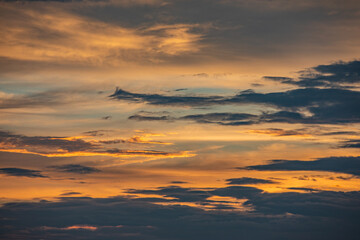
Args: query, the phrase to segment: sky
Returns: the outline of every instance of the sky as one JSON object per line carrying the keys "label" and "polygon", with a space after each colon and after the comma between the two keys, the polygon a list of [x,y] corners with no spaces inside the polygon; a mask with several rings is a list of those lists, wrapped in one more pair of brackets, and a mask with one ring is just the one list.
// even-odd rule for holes
{"label": "sky", "polygon": [[56,240],[68,239],[109,240],[193,240],[334,239],[358,240],[360,211],[360,2],[355,0],[191,0],[0,0],[0,239],[35,240],[43,239]]}

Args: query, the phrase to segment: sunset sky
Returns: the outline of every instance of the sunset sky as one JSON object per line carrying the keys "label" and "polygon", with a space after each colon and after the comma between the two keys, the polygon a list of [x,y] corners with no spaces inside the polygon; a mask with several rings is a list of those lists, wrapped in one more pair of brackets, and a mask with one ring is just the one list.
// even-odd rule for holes
{"label": "sunset sky", "polygon": [[354,0],[55,0],[0,0],[0,240],[51,240],[136,240],[251,240],[358,239],[360,218],[360,1]]}

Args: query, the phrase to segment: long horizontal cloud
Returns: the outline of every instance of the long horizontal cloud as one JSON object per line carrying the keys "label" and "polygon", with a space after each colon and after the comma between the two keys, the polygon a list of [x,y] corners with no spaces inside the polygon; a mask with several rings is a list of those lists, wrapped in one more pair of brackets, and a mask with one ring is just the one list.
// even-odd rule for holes
{"label": "long horizontal cloud", "polygon": [[[259,104],[265,106],[264,111],[266,111],[266,106],[277,107],[280,111],[273,113],[265,113],[261,115],[256,115],[245,113],[219,113],[197,114],[185,116],[178,118],[184,120],[193,120],[204,123],[218,123],[224,125],[230,125],[253,124],[257,122],[279,122],[319,124],[355,123],[360,121],[360,111],[357,110],[360,99],[360,92],[343,89],[332,89],[304,88],[284,92],[262,93],[256,93],[252,91],[246,91],[231,97],[214,96],[202,97],[176,96],[168,96],[156,94],[142,94],[132,93],[119,89],[110,97],[115,99],[136,102],[143,102],[153,105],[176,106],[201,106],[237,104]],[[153,121],[160,120],[175,120],[177,119],[168,115],[156,116],[149,116],[138,114],[129,117],[128,119]],[[306,109],[312,116],[305,116],[301,113]]]}
{"label": "long horizontal cloud", "polygon": [[[136,150],[130,149],[108,148],[100,144],[114,144],[119,143],[116,141],[106,142],[96,141],[86,141],[78,137],[73,137],[27,136],[19,134],[13,134],[9,132],[0,131],[0,145],[1,143],[0,151],[7,152],[29,153],[52,157],[86,156],[101,156],[124,157],[139,157],[162,158],[187,157],[194,156],[195,154],[189,151],[168,152],[149,149],[143,149]],[[146,138],[142,138],[138,136],[125,141],[129,143],[164,144],[170,144],[170,143],[151,141]]]}
{"label": "long horizontal cloud", "polygon": [[340,148],[360,148],[360,141],[359,139],[356,139],[352,140],[348,140],[344,142],[340,145]]}
{"label": "long horizontal cloud", "polygon": [[225,180],[229,183],[226,184],[233,185],[238,185],[255,184],[268,184],[275,183],[277,182],[270,180],[254,178],[244,177],[242,178],[233,178]]}
{"label": "long horizontal cloud", "polygon": [[78,164],[67,164],[65,165],[52,166],[48,167],[51,168],[61,172],[75,173],[80,174],[88,174],[93,173],[100,172],[100,170],[96,168],[92,167],[85,166]]}
{"label": "long horizontal cloud", "polygon": [[38,148],[38,152],[43,152],[43,148],[45,154],[45,149],[55,149],[70,152],[81,151],[95,149],[99,146],[90,142],[87,142],[81,139],[73,138],[60,137],[42,136],[27,136],[19,134],[13,134],[9,132],[0,131],[0,143],[4,146],[14,147],[21,148],[25,148],[30,146],[34,148]]}
{"label": "long horizontal cloud", "polygon": [[349,116],[339,115],[335,114],[335,112],[330,114],[326,113],[330,117],[322,116],[315,116],[307,117],[300,113],[292,111],[280,111],[272,113],[265,113],[258,115],[243,113],[237,113],[225,112],[215,113],[197,114],[187,115],[180,117],[173,117],[168,115],[164,116],[149,116],[138,114],[133,115],[129,117],[130,120],[145,121],[164,121],[187,120],[194,121],[198,123],[204,123],[217,124],[226,126],[234,126],[249,125],[265,123],[292,123],[315,124],[330,124],[351,123],[355,123],[359,122],[359,118],[355,116],[357,114],[351,116],[349,111]]}
{"label": "long horizontal cloud", "polygon": [[244,91],[236,95],[228,97],[222,96],[195,97],[178,95],[178,96],[155,94],[144,94],[127,92],[121,89],[116,89],[115,93],[109,96],[113,99],[134,102],[140,102],[153,105],[174,106],[179,106],[183,107],[188,106],[206,106],[232,104],[265,104],[281,108],[295,109],[302,107],[311,107],[315,108],[317,104],[325,104],[325,103],[337,105],[351,103],[350,100],[360,100],[360,92],[343,89],[331,89],[309,88],[302,88],[284,92],[262,93],[257,93],[251,90]]}
{"label": "long horizontal cloud", "polygon": [[39,178],[46,178],[48,177],[43,175],[42,176],[41,171],[28,169],[20,168],[0,168],[0,174],[4,174],[10,176],[22,177]]}
{"label": "long horizontal cloud", "polygon": [[[360,177],[360,157],[329,157],[327,158],[322,158],[312,161],[287,160],[272,160],[269,164],[261,165],[257,165],[245,167],[245,169],[249,170],[272,171],[327,171],[332,172],[352,174]],[[243,167],[238,169],[244,169]]]}

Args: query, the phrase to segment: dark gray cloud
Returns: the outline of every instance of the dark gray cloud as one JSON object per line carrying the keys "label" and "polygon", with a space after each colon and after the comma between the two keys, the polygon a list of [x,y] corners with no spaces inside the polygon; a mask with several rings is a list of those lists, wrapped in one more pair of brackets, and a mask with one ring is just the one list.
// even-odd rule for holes
{"label": "dark gray cloud", "polygon": [[200,97],[198,96],[181,96],[154,94],[148,94],[132,93],[119,88],[117,88],[113,94],[108,97],[118,100],[122,100],[132,102],[143,102],[154,105],[158,105],[181,106],[179,107],[188,106],[206,106],[211,105],[218,104],[226,98],[219,96]]}
{"label": "dark gray cloud", "polygon": [[245,177],[241,177],[243,178],[235,178],[227,179],[225,180],[229,183],[226,184],[233,185],[238,185],[255,184],[267,184],[276,183],[275,181],[263,179],[253,178]]}
{"label": "dark gray cloud", "polygon": [[141,190],[131,189],[126,192],[134,194],[138,193],[145,194],[154,194],[163,195],[169,197],[175,198],[178,200],[185,202],[192,202],[205,201],[207,197],[208,198],[212,195],[208,192],[200,190],[196,190],[189,188],[184,188],[176,186],[170,186],[168,187],[162,187],[158,189],[154,190]]}
{"label": "dark gray cloud", "polygon": [[310,192],[319,192],[319,190],[311,188],[306,188],[296,187],[292,187],[287,189],[294,190],[298,190]]}
{"label": "dark gray cloud", "polygon": [[342,148],[360,148],[360,141],[359,139],[356,139],[352,140],[348,140],[344,142],[339,146]]}
{"label": "dark gray cloud", "polygon": [[[194,121],[198,123],[211,124],[217,124],[226,126],[234,126],[249,125],[265,123],[292,123],[315,124],[330,124],[353,123],[359,122],[360,118],[357,113],[351,115],[351,112],[355,109],[347,109],[343,108],[344,115],[338,114],[334,109],[333,113],[330,109],[328,112],[324,111],[318,106],[315,110],[319,112],[319,114],[308,117],[301,113],[294,111],[281,111],[270,113],[264,113],[257,115],[245,113],[234,113],[228,112],[214,113],[198,114],[186,115],[178,118],[169,116],[149,116],[136,114],[129,117],[130,120],[145,121],[164,121],[187,120]],[[289,132],[282,135],[283,136],[290,135],[294,135],[296,132]]]}
{"label": "dark gray cloud", "polygon": [[321,158],[316,160],[310,161],[288,160],[272,160],[269,164],[249,166],[244,168],[238,168],[241,169],[253,170],[268,171],[325,171],[351,174],[355,175],[360,176],[360,157],[329,157],[325,158]]}
{"label": "dark gray cloud", "polygon": [[41,171],[28,169],[20,168],[0,168],[0,174],[4,174],[10,176],[23,177],[38,178],[36,177],[42,178],[46,178],[48,177],[43,175],[42,176]]}
{"label": "dark gray cloud", "polygon": [[[287,91],[281,92],[257,93],[252,90],[246,90],[232,96],[200,96],[133,93],[117,88],[115,92],[109,97],[116,100],[146,103],[151,105],[185,107],[195,107],[227,105],[241,105],[256,104],[263,107],[263,113],[259,115],[245,113],[227,112],[223,113],[219,112],[202,114],[195,114],[178,117],[173,117],[168,114],[164,115],[144,114],[140,113],[130,116],[129,119],[141,121],[157,121],[190,120],[200,123],[214,123],[222,125],[247,125],[266,122],[300,123],[311,124],[332,124],[355,123],[360,122],[360,111],[358,111],[358,102],[360,102],[360,92],[353,90],[342,88],[342,83],[358,83],[360,74],[360,61],[353,61],[351,62],[340,62],[328,65],[320,65],[312,68],[306,71],[302,71],[298,80],[285,77],[267,77],[265,78],[288,83],[292,83],[304,88],[295,89]],[[278,112],[270,111],[269,107],[278,109]],[[324,86],[333,88],[315,88]],[[310,113],[305,117],[304,112]]]}
{"label": "dark gray cloud", "polygon": [[76,192],[72,191],[73,192],[66,192],[61,194],[61,196],[67,196],[78,195],[82,194],[80,192]]}
{"label": "dark gray cloud", "polygon": [[64,165],[52,166],[48,167],[51,168],[57,171],[64,172],[80,174],[88,174],[93,173],[100,172],[100,170],[96,168],[85,166],[77,164],[68,164]]}
{"label": "dark gray cloud", "polygon": [[296,85],[302,87],[346,87],[346,86],[350,87],[354,84],[360,84],[360,61],[356,60],[355,61],[345,62],[339,62],[327,65],[319,65],[315,67],[304,70],[299,72],[300,76],[296,79],[285,77],[276,77],[266,76],[263,78],[270,80],[281,82],[283,83]]}
{"label": "dark gray cloud", "polygon": [[[194,207],[175,205],[165,205],[153,204],[160,199],[145,198],[135,199],[120,197],[100,198],[78,197],[64,197],[57,201],[52,201],[6,203],[0,207],[0,236],[4,239],[17,239],[22,240],[49,239],[60,240],[65,238],[74,240],[87,239],[91,240],[104,239],[112,240],[119,239],[160,240],[164,239],[214,240],[223,239],[228,240],[240,237],[245,240],[258,240],[262,239],[277,240],[293,239],[297,240],[306,239],[339,239],[356,240],[359,233],[358,227],[360,215],[360,192],[307,191],[303,193],[298,192],[276,193],[267,193],[255,188],[237,186],[212,190],[202,190],[174,187],[165,187],[152,191],[141,190],[133,191],[139,193],[177,196],[179,201],[202,201],[207,196],[225,196],[246,199],[245,205],[255,208],[251,212],[222,211],[231,209],[222,208],[207,211]],[[173,200],[162,199],[164,202]],[[92,227],[90,231],[85,226]]]}
{"label": "dark gray cloud", "polygon": [[127,119],[141,121],[169,121],[173,120],[173,118],[169,116],[148,116],[137,114],[131,116]]}
{"label": "dark gray cloud", "polygon": [[181,181],[173,181],[169,183],[174,184],[184,184],[189,182]]}
{"label": "dark gray cloud", "polygon": [[[223,96],[191,97],[187,96],[168,96],[157,94],[144,94],[132,93],[119,89],[110,97],[114,99],[136,102],[144,102],[152,105],[175,106],[191,106],[230,105],[237,105],[256,104],[264,106],[264,113],[260,115],[256,115],[245,113],[218,113],[196,114],[175,118],[168,115],[152,116],[138,114],[128,117],[133,120],[149,121],[188,120],[193,120],[202,123],[217,123],[223,125],[246,125],[265,122],[281,122],[296,123],[319,124],[332,124],[355,123],[360,121],[360,111],[358,111],[358,102],[360,102],[360,92],[345,89],[302,88],[283,92],[261,93],[257,93],[250,90],[242,92],[234,96],[227,97]],[[278,109],[281,111],[270,113],[265,110],[270,106]],[[304,116],[302,112],[306,109],[312,116]]]}
{"label": "dark gray cloud", "polygon": [[100,119],[107,120],[111,120],[112,118],[112,116],[108,115],[109,116],[105,116]]}
{"label": "dark gray cloud", "polygon": [[255,115],[243,113],[210,113],[206,114],[197,114],[184,116],[178,119],[183,120],[190,120],[195,121],[199,123],[216,123],[222,125],[247,125],[254,124],[258,121],[258,117]]}

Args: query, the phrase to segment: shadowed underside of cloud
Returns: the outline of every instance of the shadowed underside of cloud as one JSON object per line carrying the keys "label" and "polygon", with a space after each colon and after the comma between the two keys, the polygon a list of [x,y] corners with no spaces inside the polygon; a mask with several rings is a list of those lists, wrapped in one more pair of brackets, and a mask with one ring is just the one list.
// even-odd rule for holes
{"label": "shadowed underside of cloud", "polygon": [[88,174],[93,173],[100,172],[100,170],[96,168],[85,166],[77,164],[68,164],[64,165],[52,166],[48,167],[51,168],[57,171],[64,172],[82,174]]}
{"label": "shadowed underside of cloud", "polygon": [[226,184],[233,185],[238,185],[255,184],[268,184],[275,183],[277,182],[270,180],[254,178],[244,177],[242,178],[233,178],[225,180],[229,183]]}
{"label": "shadowed underside of cloud", "polygon": [[[332,172],[352,174],[360,177],[360,157],[329,157],[327,158],[322,158],[312,161],[287,160],[272,160],[269,164],[261,165],[257,165],[245,167],[245,169],[249,170],[272,171],[327,171]],[[243,167],[238,169],[244,169]]]}
{"label": "shadowed underside of cloud", "polygon": [[[360,215],[360,192],[332,192],[322,191],[316,192],[310,191],[303,193],[296,192],[280,193],[266,193],[255,188],[243,187],[237,187],[221,188],[213,190],[199,190],[171,186],[151,191],[147,190],[133,190],[132,192],[173,196],[178,198],[178,202],[195,201],[206,205],[207,198],[225,197],[247,199],[246,205],[254,206],[254,210],[249,212],[234,212],[227,209],[217,209],[213,211],[205,211],[200,208],[181,205],[172,205],[154,204],[161,199],[147,198],[134,199],[121,197],[99,198],[77,197],[64,197],[58,202],[43,201],[34,203],[8,203],[0,207],[0,213],[2,217],[0,221],[0,234],[3,239],[50,239],[59,240],[64,238],[77,240],[84,239],[94,240],[103,239],[113,240],[122,239],[164,240],[169,239],[180,240],[184,239],[211,240],[240,238],[246,240],[255,240],[266,239],[275,240],[296,239],[342,239],[353,240],[357,239],[359,232],[358,226]],[[163,199],[163,203],[174,201]],[[223,200],[218,200],[218,205],[222,204]]]}
{"label": "shadowed underside of cloud", "polygon": [[10,176],[23,177],[38,178],[36,177],[43,178],[47,178],[47,176],[42,175],[41,172],[42,171],[34,170],[19,168],[0,168],[0,174],[4,174]]}
{"label": "shadowed underside of cloud", "polygon": [[356,60],[355,61],[345,62],[339,62],[327,65],[319,65],[315,67],[304,70],[299,72],[300,74],[299,78],[295,79],[286,77],[278,77],[266,76],[263,78],[270,80],[277,81],[283,83],[296,85],[302,87],[351,87],[360,83],[360,61]]}

